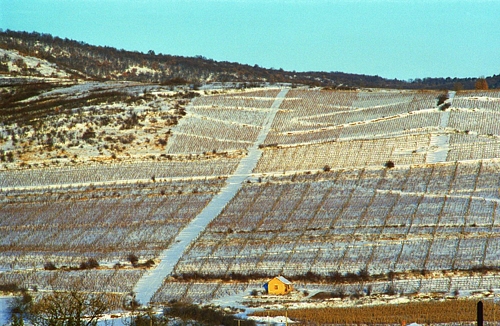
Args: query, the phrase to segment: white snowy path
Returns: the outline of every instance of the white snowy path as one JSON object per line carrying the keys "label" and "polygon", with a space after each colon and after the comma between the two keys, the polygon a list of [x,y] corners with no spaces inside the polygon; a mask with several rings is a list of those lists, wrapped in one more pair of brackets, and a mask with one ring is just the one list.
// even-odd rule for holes
{"label": "white snowy path", "polygon": [[270,129],[275,116],[289,89],[283,89],[277,96],[258,136],[256,141],[250,149],[247,156],[241,160],[234,174],[229,177],[226,184],[221,190],[190,224],[180,231],[174,240],[173,245],[164,251],[160,256],[161,261],[156,268],[147,272],[138,282],[135,287],[136,298],[141,304],[145,305],[149,303],[153,295],[161,286],[164,280],[173,270],[187,248],[201,233],[206,227],[223,209],[227,204],[235,195],[240,188],[243,181],[250,176],[262,153],[258,146],[264,142]]}
{"label": "white snowy path", "polygon": [[9,303],[12,297],[0,296],[0,325],[7,325],[9,322],[10,318],[10,314]]}
{"label": "white snowy path", "polygon": [[[426,163],[432,163],[445,162],[449,151],[449,142],[450,138],[449,134],[445,133],[444,132],[448,125],[450,114],[450,110],[446,110],[441,112],[439,124],[439,130],[444,133],[434,134],[431,135],[430,146],[432,150],[427,155],[426,159]],[[456,92],[452,91],[448,92],[449,99],[445,102],[452,104],[454,97]]]}

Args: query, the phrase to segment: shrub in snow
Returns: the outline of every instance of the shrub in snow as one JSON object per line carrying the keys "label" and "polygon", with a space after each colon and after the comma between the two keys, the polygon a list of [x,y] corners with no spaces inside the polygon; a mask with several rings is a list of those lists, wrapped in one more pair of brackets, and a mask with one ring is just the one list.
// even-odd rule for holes
{"label": "shrub in snow", "polygon": [[50,262],[48,262],[44,264],[44,269],[47,270],[56,270],[57,268],[54,263]]}
{"label": "shrub in snow", "polygon": [[438,96],[437,101],[438,99],[437,106],[440,106],[442,104],[449,98],[447,93],[443,94],[442,94]]}
{"label": "shrub in snow", "polygon": [[89,258],[86,262],[82,262],[80,265],[80,269],[91,269],[99,267],[99,264],[96,259],[92,258]]}
{"label": "shrub in snow", "polygon": [[139,259],[138,258],[135,254],[130,254],[127,256],[127,260],[134,266],[136,266],[138,262]]}
{"label": "shrub in snow", "polygon": [[451,103],[447,103],[443,104],[442,106],[440,106],[439,110],[444,111],[449,108],[451,107]]}
{"label": "shrub in snow", "polygon": [[154,261],[151,259],[150,259],[144,263],[144,266],[148,268],[153,266],[154,265],[155,265]]}

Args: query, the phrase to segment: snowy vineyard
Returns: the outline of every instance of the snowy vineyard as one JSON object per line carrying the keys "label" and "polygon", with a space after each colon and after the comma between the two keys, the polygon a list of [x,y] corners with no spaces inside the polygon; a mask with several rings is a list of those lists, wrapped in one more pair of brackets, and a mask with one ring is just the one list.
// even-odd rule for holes
{"label": "snowy vineyard", "polygon": [[461,270],[479,266],[496,266],[498,262],[497,254],[500,243],[498,213],[499,161],[460,163],[426,166],[414,166],[410,168],[342,170],[271,178],[260,183],[246,184],[220,215],[209,226],[176,266],[175,273],[182,275],[192,273],[227,275],[233,273],[243,274],[262,273],[270,275],[280,274],[294,276],[312,272],[326,276],[333,272],[352,273],[365,269],[371,274],[417,270],[437,271],[444,270]]}
{"label": "snowy vineyard", "polygon": [[0,274],[0,283],[5,284],[18,284],[22,287],[29,289],[63,291],[78,285],[78,288],[85,291],[94,291],[99,292],[104,291],[110,293],[124,293],[132,291],[133,286],[145,271],[139,269],[135,270],[117,270],[109,269],[107,270],[91,270],[82,272],[78,271],[41,271],[25,273],[21,272],[7,272]]}
{"label": "snowy vineyard", "polygon": [[[388,160],[405,165],[428,163],[436,149],[432,137],[442,135],[451,139],[446,150],[445,160],[451,162],[470,159],[487,159],[499,157],[500,151],[500,130],[496,122],[500,104],[500,92],[466,92],[457,94],[447,112],[439,110],[437,99],[443,92],[421,91],[328,91],[300,89],[291,89],[280,107],[267,137],[262,145],[267,148],[255,172],[259,173],[319,169],[326,165],[337,168],[350,167],[379,166]],[[245,151],[254,143],[279,89],[270,89],[258,91],[216,94],[196,98],[186,110],[187,114],[174,129],[166,151],[170,154],[194,154]],[[470,141],[464,142],[464,137],[457,136],[476,137]]]}
{"label": "snowy vineyard", "polygon": [[428,134],[423,135],[401,136],[401,137],[377,139],[355,140],[340,142],[331,142],[315,144],[305,146],[287,147],[276,149],[266,149],[255,170],[256,173],[262,173],[290,171],[302,171],[306,170],[313,171],[322,169],[327,165],[333,168],[374,166],[383,166],[389,159],[399,165],[420,164],[425,163],[426,154],[425,149],[429,146],[430,138]]}
{"label": "snowy vineyard", "polygon": [[280,90],[275,89],[260,91],[207,96],[195,99],[188,110],[188,115],[183,118],[175,130],[166,152],[174,154],[197,154],[209,152],[230,152],[247,149],[254,143],[276,97]]}
{"label": "snowy vineyard", "polygon": [[0,190],[13,188],[34,187],[39,187],[102,183],[115,183],[127,181],[133,182],[142,180],[161,179],[189,178],[226,176],[234,172],[239,162],[239,158],[208,158],[204,157],[195,161],[186,159],[175,161],[169,161],[165,159],[161,161],[109,163],[108,164],[96,163],[70,167],[62,167],[38,168],[15,170],[0,170]]}
{"label": "snowy vineyard", "polygon": [[[465,275],[471,270],[498,266],[500,246],[499,192],[500,184],[500,130],[496,122],[500,113],[500,94],[496,92],[465,92],[456,94],[449,108],[441,109],[436,105],[439,92],[389,91],[326,91],[315,89],[291,89],[281,104],[265,141],[260,145],[262,154],[253,173],[195,241],[190,243],[173,270],[175,278],[165,281],[152,300],[158,302],[185,299],[208,301],[261,287],[261,280],[223,282],[232,275],[271,277],[278,274],[299,278],[309,273],[323,277],[353,274],[365,271],[371,275],[416,273],[393,282],[370,280],[373,293],[385,293],[390,285],[396,292],[413,293],[491,290],[500,288],[500,277],[497,273]],[[208,94],[195,98],[186,108],[186,113],[172,129],[163,155],[140,161],[87,162],[67,167],[39,167],[0,170],[0,283],[14,283],[44,289],[65,289],[71,280],[80,282],[85,289],[124,293],[131,291],[145,270],[127,265],[127,256],[133,252],[142,260],[159,260],[160,253],[171,246],[177,236],[208,204],[224,186],[265,125],[280,89],[265,89]],[[367,284],[356,282],[349,284],[298,284],[299,288],[327,291],[342,288],[347,293],[354,293]],[[95,259],[102,265],[96,270],[62,270],[60,266],[73,267],[90,258]],[[48,261],[59,267],[55,271],[43,270]],[[190,274],[203,278],[188,281]]]}
{"label": "snowy vineyard", "polygon": [[[367,281],[344,284],[327,283],[295,282],[294,287],[298,290],[313,294],[320,292],[333,293],[340,293],[347,296],[367,294],[368,290],[373,295],[390,293],[411,295],[421,293],[428,293],[439,294],[443,297],[459,293],[463,295],[467,295],[472,293],[487,292],[498,288],[500,284],[500,276],[496,275],[464,276],[450,276],[436,275],[431,277],[422,276],[411,279],[388,281]],[[243,293],[249,300],[251,293],[258,291],[262,293],[264,280],[249,282],[175,282],[165,282],[153,298],[153,302],[166,302],[173,300],[201,303],[212,302],[226,302],[232,298],[239,298]]]}
{"label": "snowy vineyard", "polygon": [[89,186],[74,188],[46,189],[12,191],[7,193],[0,204],[1,215],[8,217],[0,220],[0,269],[39,268],[50,262],[58,266],[77,266],[88,258],[93,258],[100,262],[111,263],[125,261],[128,254],[133,253],[145,259],[155,258],[158,254],[187,223],[199,213],[219,190],[225,181],[221,179],[166,182],[150,182],[117,185]]}

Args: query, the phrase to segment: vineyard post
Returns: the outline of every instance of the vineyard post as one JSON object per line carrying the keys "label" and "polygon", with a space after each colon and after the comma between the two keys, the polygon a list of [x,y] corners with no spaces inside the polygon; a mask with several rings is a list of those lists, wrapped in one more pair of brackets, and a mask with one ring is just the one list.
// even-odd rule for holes
{"label": "vineyard post", "polygon": [[477,326],[483,326],[483,302],[481,301],[480,300],[477,304]]}

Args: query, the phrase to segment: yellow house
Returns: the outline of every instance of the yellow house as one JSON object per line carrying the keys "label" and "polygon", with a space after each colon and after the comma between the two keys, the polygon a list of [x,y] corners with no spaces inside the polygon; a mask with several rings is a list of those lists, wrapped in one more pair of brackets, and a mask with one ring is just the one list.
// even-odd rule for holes
{"label": "yellow house", "polygon": [[277,295],[282,295],[287,294],[293,290],[293,285],[290,281],[285,278],[281,276],[279,276],[274,278],[264,285],[264,288],[267,290],[268,294]]}

